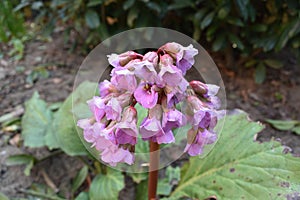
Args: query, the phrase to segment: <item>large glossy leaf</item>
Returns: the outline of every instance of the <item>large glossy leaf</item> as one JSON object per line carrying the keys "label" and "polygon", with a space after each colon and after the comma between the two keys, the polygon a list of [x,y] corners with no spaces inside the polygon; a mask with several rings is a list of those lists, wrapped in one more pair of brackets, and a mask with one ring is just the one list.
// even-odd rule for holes
{"label": "large glossy leaf", "polygon": [[[53,122],[53,126],[55,133],[56,138],[59,143],[62,150],[66,153],[72,156],[77,155],[86,155],[87,153],[86,149],[83,145],[81,141],[77,132],[76,126],[76,122],[74,121],[73,114],[76,114],[78,118],[83,118],[92,116],[86,103],[87,100],[92,98],[93,92],[89,91],[94,91],[97,87],[96,83],[87,82],[83,82],[65,101],[57,113]],[[72,108],[72,99],[73,101],[73,111]]]}
{"label": "large glossy leaf", "polygon": [[35,92],[30,100],[25,103],[25,113],[22,118],[22,136],[24,140],[24,145],[30,147],[40,147],[45,146],[46,143],[45,138],[52,121],[52,115],[51,111],[47,108],[47,103],[39,98],[39,93]]}
{"label": "large glossy leaf", "polygon": [[182,170],[182,176],[179,185],[171,195],[171,199],[178,199],[181,197],[186,197],[202,199],[215,195],[219,199],[225,200],[242,199],[286,199],[286,195],[291,195],[299,191],[300,167],[300,158],[293,157],[292,155],[283,153],[284,149],[279,142],[272,141],[265,143],[260,143],[254,141],[255,135],[264,128],[260,123],[251,122],[245,113],[239,113],[231,116],[227,116],[222,132],[222,136],[218,141],[211,153],[203,159],[195,157],[191,158],[188,164],[186,164]]}
{"label": "large glossy leaf", "polygon": [[124,177],[122,174],[122,172],[114,170],[110,168],[107,168],[107,173],[105,174],[99,174],[94,178],[90,187],[89,195],[90,199],[91,200],[100,200],[98,199],[105,200],[117,200],[118,198],[118,193],[123,189],[124,185]]}

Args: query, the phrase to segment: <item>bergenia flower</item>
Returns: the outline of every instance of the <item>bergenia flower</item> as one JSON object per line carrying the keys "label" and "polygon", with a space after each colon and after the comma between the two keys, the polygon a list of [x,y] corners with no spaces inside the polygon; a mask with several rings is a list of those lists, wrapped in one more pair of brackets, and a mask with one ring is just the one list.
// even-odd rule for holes
{"label": "bergenia flower", "polygon": [[117,90],[115,86],[109,81],[107,80],[105,80],[99,84],[99,92],[101,97],[103,98],[109,95],[109,94],[117,92]]}
{"label": "bergenia flower", "polygon": [[110,65],[117,68],[119,67],[123,67],[127,64],[132,60],[137,59],[142,59],[143,57],[143,56],[133,51],[128,51],[119,55],[117,54],[113,54],[106,56],[108,57],[108,61]]}
{"label": "bergenia flower", "polygon": [[168,85],[172,87],[176,87],[184,78],[182,75],[182,73],[177,67],[173,65],[173,59],[168,54],[164,54],[166,55],[161,56],[159,65],[160,69],[160,71],[158,75],[163,85]]}
{"label": "bergenia flower", "polygon": [[152,108],[157,104],[158,98],[158,93],[156,90],[156,86],[145,82],[141,82],[139,86],[136,89],[134,93],[134,96],[137,102],[141,104],[143,107],[148,109]]}
{"label": "bergenia flower", "polygon": [[186,118],[181,112],[174,108],[169,110],[168,110],[165,112],[163,112],[162,119],[162,124],[164,131],[169,131],[175,128],[178,128],[184,126],[186,123]]}
{"label": "bergenia flower", "polygon": [[94,96],[93,99],[92,99],[88,101],[87,102],[91,112],[92,112],[97,122],[101,122],[99,121],[104,117],[105,113],[105,104],[107,100],[99,97],[98,96]]}
{"label": "bergenia flower", "polygon": [[217,138],[217,135],[213,132],[211,132],[205,129],[203,130],[199,130],[195,131],[194,129],[190,129],[188,132],[188,138],[188,142],[184,150],[184,152],[188,152],[189,155],[194,156],[200,155],[203,151],[204,146],[215,142]]}
{"label": "bergenia flower", "polygon": [[158,79],[156,69],[155,71],[155,67],[153,63],[148,61],[149,60],[144,60],[146,61],[137,62],[132,64],[133,66],[135,75],[139,78],[149,83],[154,84],[157,80]]}
{"label": "bergenia flower", "polygon": [[143,140],[150,140],[159,144],[165,143],[165,144],[174,142],[175,140],[172,130],[170,128],[171,124],[163,124],[167,127],[164,128],[162,124],[162,118],[163,113],[162,108],[160,105],[156,105],[155,107],[149,110],[149,115],[142,122],[140,126],[140,130],[141,136]]}
{"label": "bergenia flower", "polygon": [[104,162],[108,163],[112,166],[116,166],[118,162],[119,163],[122,162],[126,163],[130,165],[134,163],[134,157],[132,153],[128,150],[122,148],[122,147],[120,148],[112,143],[105,149],[104,150],[101,154],[101,158]]}
{"label": "bergenia flower", "polygon": [[152,64],[156,67],[158,60],[158,54],[155,52],[152,51],[147,53],[143,56],[143,61],[147,60],[148,61],[152,63],[154,63]]}
{"label": "bergenia flower", "polygon": [[119,121],[121,118],[122,107],[121,106],[119,102],[116,98],[111,98],[106,105],[104,111],[105,109],[106,118],[109,120],[115,120]]}
{"label": "bergenia flower", "polygon": [[137,85],[136,77],[135,76],[133,72],[125,68],[116,68],[114,69],[113,69],[111,74],[112,78],[111,77],[111,82],[117,89],[122,90],[128,91],[133,93]]}
{"label": "bergenia flower", "polygon": [[[130,165],[134,163],[134,148],[137,143],[139,136],[145,141],[155,142],[159,144],[167,144],[175,142],[173,131],[188,124],[192,126],[187,134],[187,143],[184,151],[192,156],[201,155],[206,145],[214,143],[217,138],[217,133],[213,132],[216,125],[223,113],[217,110],[220,107],[221,103],[217,95],[219,88],[218,86],[203,83],[199,81],[193,81],[189,82],[183,77],[195,62],[194,57],[198,54],[198,50],[191,45],[185,47],[175,42],[171,42],[164,45],[156,51],[151,51],[143,55],[130,51],[120,54],[112,54],[108,56],[108,63],[114,67],[111,73],[111,79],[103,81],[99,85],[99,90],[100,96],[95,96],[87,102],[92,113],[91,118],[79,120],[77,124],[83,131],[83,137],[85,141],[91,144],[91,148],[95,148],[99,153],[101,160],[115,167],[120,162],[126,163]],[[148,113],[147,117],[143,119],[139,127],[137,127],[137,118],[139,115],[134,107],[136,103],[147,109]],[[182,108],[182,111],[178,110],[178,106]]]}
{"label": "bergenia flower", "polygon": [[194,56],[198,54],[198,50],[196,49],[191,45],[187,46],[189,47],[184,47],[177,43],[173,42],[171,43],[167,43],[159,49],[166,52],[176,60],[176,66],[182,71],[183,75],[185,75],[187,70],[189,70],[195,62]]}
{"label": "bergenia flower", "polygon": [[128,144],[135,145],[137,141],[138,134],[137,123],[137,112],[135,108],[131,106],[132,107],[129,107],[124,111],[123,116],[120,122],[120,123],[117,124],[115,133],[116,139],[117,144]]}

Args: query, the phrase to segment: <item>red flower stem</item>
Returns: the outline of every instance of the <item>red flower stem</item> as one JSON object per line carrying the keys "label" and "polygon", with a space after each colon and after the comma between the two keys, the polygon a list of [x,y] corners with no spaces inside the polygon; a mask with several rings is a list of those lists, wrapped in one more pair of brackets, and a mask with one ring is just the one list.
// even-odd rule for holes
{"label": "red flower stem", "polygon": [[158,179],[159,158],[159,144],[155,142],[150,141],[149,143],[150,145],[150,155],[149,168],[148,187],[148,200],[156,200],[156,195]]}

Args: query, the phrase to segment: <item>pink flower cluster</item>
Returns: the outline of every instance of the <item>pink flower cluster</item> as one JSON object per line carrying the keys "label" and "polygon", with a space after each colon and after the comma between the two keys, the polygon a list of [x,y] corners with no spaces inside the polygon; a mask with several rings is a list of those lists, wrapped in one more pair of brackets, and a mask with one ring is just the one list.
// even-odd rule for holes
{"label": "pink flower cluster", "polygon": [[[192,81],[189,83],[184,77],[186,71],[190,69],[195,62],[194,56],[198,54],[198,50],[191,45],[184,47],[182,45],[172,42],[160,47],[156,52],[152,51],[142,55],[132,51],[125,52],[119,55],[113,54],[108,56],[108,61],[114,68],[111,73],[111,81],[106,80],[100,83],[99,88],[100,96],[94,96],[88,103],[89,107],[93,114],[93,117],[89,119],[82,119],[78,121],[78,126],[84,130],[84,139],[99,151],[103,161],[113,166],[120,162],[131,164],[134,162],[134,148],[137,142],[137,137],[141,137],[143,140],[156,142],[159,144],[166,144],[175,142],[175,138],[173,134],[174,129],[184,126],[189,123],[193,126],[188,132],[188,141],[185,150],[188,154],[193,156],[201,154],[204,146],[212,143],[217,139],[217,135],[213,130],[217,122],[218,118],[219,99],[215,96],[219,88],[214,85],[205,84],[199,81]],[[148,109],[148,115],[137,128],[137,112],[135,106],[137,102],[144,108]],[[182,102],[182,112],[177,109],[176,105]]]}

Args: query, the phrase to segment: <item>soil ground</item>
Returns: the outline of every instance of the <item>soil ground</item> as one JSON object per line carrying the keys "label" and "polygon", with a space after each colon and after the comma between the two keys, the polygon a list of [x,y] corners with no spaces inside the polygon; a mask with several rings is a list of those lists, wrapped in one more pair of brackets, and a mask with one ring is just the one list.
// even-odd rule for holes
{"label": "soil ground", "polygon": [[[71,44],[64,43],[59,34],[53,36],[52,41],[47,42],[33,41],[27,44],[25,49],[24,58],[20,61],[10,61],[5,57],[0,60],[0,116],[12,112],[17,109],[24,107],[24,102],[30,98],[34,91],[38,91],[42,99],[48,102],[54,102],[63,101],[72,90],[75,75],[84,57],[79,53],[74,52],[70,53]],[[268,68],[266,80],[263,84],[259,85],[254,82],[253,75],[253,69],[247,69],[243,68],[235,69],[231,69],[223,64],[224,60],[220,55],[212,56],[219,68],[226,88],[227,100],[227,109],[239,108],[249,113],[251,119],[263,122],[267,119],[291,119],[300,120],[300,67],[295,58],[287,49],[279,54],[272,55],[274,58],[282,60],[285,64],[283,68],[277,70]],[[22,153],[31,153],[40,158],[51,154],[47,149],[31,149],[25,148],[19,145],[20,130],[14,131],[0,130],[0,191],[11,197],[23,196],[20,189],[29,187],[34,182],[46,184],[48,176],[60,191],[69,191],[70,183],[82,165],[81,161],[75,158],[69,157],[63,154],[46,160],[38,165],[34,167],[32,174],[28,177],[23,174],[24,166],[20,166],[9,167],[4,164],[6,158],[10,155]],[[260,141],[266,141],[272,138],[278,139],[285,145],[290,147],[295,155],[300,155],[300,137],[288,131],[280,131],[273,129],[270,125],[266,124],[266,128],[257,136]],[[27,78],[36,68],[41,66],[49,72],[48,78],[39,78],[32,84],[28,84]],[[120,196],[125,196],[131,199],[134,189],[132,180],[128,179],[126,184],[129,184]],[[1,50],[7,50],[3,46]]]}

